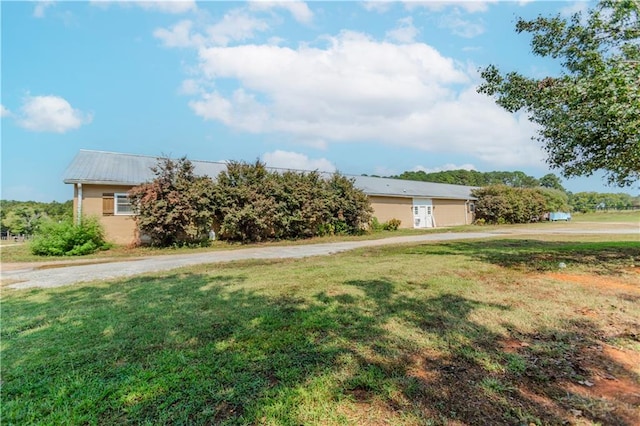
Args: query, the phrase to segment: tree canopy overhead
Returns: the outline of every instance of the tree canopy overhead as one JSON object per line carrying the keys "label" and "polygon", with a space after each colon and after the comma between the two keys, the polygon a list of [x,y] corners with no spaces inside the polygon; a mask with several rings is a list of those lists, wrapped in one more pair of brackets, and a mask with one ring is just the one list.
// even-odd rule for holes
{"label": "tree canopy overhead", "polygon": [[605,171],[609,185],[628,186],[640,178],[640,0],[603,0],[585,15],[577,13],[568,19],[558,16],[550,18],[541,16],[531,21],[519,19],[515,30],[532,34],[531,46],[534,55],[561,60],[562,70],[560,75],[537,79],[528,77],[516,72],[501,73],[497,66],[491,65],[481,71],[484,82],[477,91],[494,97],[497,103],[510,112],[523,111],[529,114],[529,119],[540,126],[536,139],[542,143],[548,155],[547,163],[554,168],[560,169],[565,177],[590,175],[599,170]]}

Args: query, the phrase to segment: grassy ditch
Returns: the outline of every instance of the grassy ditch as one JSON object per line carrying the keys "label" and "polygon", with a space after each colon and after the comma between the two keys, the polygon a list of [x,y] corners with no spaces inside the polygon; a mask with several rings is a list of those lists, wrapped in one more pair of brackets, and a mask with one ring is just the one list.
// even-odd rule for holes
{"label": "grassy ditch", "polygon": [[506,239],[383,247],[303,260],[251,261],[222,265],[205,265],[161,274],[47,290],[2,291],[2,418],[6,424],[182,424],[353,425],[496,424],[639,424],[640,396],[640,243],[631,236],[568,237],[572,240]]}

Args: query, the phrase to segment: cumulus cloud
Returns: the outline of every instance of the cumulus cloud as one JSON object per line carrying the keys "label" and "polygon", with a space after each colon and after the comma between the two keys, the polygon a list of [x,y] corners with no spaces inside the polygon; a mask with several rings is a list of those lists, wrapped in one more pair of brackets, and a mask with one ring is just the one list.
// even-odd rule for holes
{"label": "cumulus cloud", "polygon": [[253,38],[257,31],[264,31],[269,28],[268,24],[262,20],[254,17],[242,10],[237,9],[231,11],[224,16],[222,20],[213,25],[209,26],[207,30],[208,39],[215,45],[226,45],[232,41],[240,41]]}
{"label": "cumulus cloud", "polygon": [[475,92],[476,76],[468,64],[459,64],[425,43],[380,41],[366,34],[350,31],[344,31],[336,35],[324,37],[322,46],[303,44],[293,47],[264,44],[243,44],[235,46],[198,47],[198,62],[194,67],[198,72],[183,83],[183,93],[193,93],[189,105],[194,113],[206,120],[218,121],[236,130],[258,134],[268,133],[286,136],[292,142],[307,145],[316,144],[321,147],[340,142],[376,142],[388,145],[409,147],[432,153],[463,153],[495,166],[539,165],[543,157],[542,150],[529,139],[536,129],[524,116],[511,114],[496,106],[492,99]]}
{"label": "cumulus cloud", "polygon": [[373,0],[371,1],[364,1],[360,3],[363,8],[368,11],[374,11],[380,13],[384,13],[388,11],[394,3],[392,1],[378,0]]}
{"label": "cumulus cloud", "polygon": [[49,95],[47,96],[30,96],[26,98],[20,110],[20,114],[17,118],[18,125],[28,130],[40,132],[49,132],[62,133],[79,128],[79,127],[92,121],[92,115],[73,108],[68,101],[63,98],[58,96]]}
{"label": "cumulus cloud", "polygon": [[43,18],[45,15],[45,10],[55,4],[55,1],[49,0],[39,0],[38,2],[37,0],[35,7],[34,6],[33,16],[37,18]]}
{"label": "cumulus cloud", "polygon": [[336,167],[330,161],[324,158],[312,159],[303,154],[289,151],[276,150],[262,155],[261,159],[268,167],[311,171],[316,170],[323,172],[336,172]]}
{"label": "cumulus cloud", "polygon": [[124,6],[136,6],[146,10],[172,14],[180,14],[197,10],[197,8],[195,0],[171,0],[161,1],[163,0],[156,1],[146,0],[136,1],[114,0],[91,0],[89,4],[102,7],[108,7],[110,4],[115,3]]}
{"label": "cumulus cloud", "polygon": [[156,29],[153,34],[156,38],[160,39],[166,47],[196,47],[202,45],[205,39],[201,35],[192,33],[193,22],[189,20],[182,20],[175,24],[170,29],[160,28]]}
{"label": "cumulus cloud", "polygon": [[479,19],[475,21],[463,18],[459,12],[454,12],[454,13],[443,15],[439,21],[439,26],[442,28],[447,28],[455,35],[466,38],[472,38],[484,33],[485,30],[484,23]]}
{"label": "cumulus cloud", "polygon": [[420,0],[405,0],[404,3],[406,8],[410,10],[420,7],[427,8],[434,11],[441,11],[447,8],[458,8],[470,13],[486,12],[490,4],[499,1],[497,0],[464,0],[456,1],[452,0],[444,1],[426,0],[428,1]]}
{"label": "cumulus cloud", "polygon": [[391,40],[402,43],[411,43],[415,41],[415,39],[419,33],[419,31],[413,24],[413,20],[411,16],[403,18],[398,21],[398,26],[394,29],[386,32],[386,37]]}
{"label": "cumulus cloud", "polygon": [[301,23],[308,24],[312,22],[313,18],[313,13],[305,2],[295,0],[279,1],[271,1],[259,0],[250,2],[250,8],[254,10],[267,10],[279,8],[287,10],[293,17],[297,21]]}
{"label": "cumulus cloud", "polygon": [[204,28],[204,34],[194,31],[194,23],[190,20],[182,20],[172,26],[168,29],[164,28],[159,28],[154,31],[154,36],[162,41],[165,47],[187,47],[226,46],[232,42],[248,40],[253,38],[257,32],[269,30],[269,26],[266,22],[251,15],[241,9],[234,9],[224,15],[222,19],[215,23]]}

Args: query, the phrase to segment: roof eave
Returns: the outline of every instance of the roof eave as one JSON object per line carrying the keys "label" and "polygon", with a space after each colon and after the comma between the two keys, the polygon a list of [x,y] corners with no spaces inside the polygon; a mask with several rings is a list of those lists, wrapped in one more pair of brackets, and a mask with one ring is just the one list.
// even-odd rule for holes
{"label": "roof eave", "polygon": [[65,179],[62,181],[66,184],[78,184],[76,183],[95,185],[103,185],[124,186],[136,186],[141,184],[143,182],[132,182],[110,181],[86,180],[82,179]]}

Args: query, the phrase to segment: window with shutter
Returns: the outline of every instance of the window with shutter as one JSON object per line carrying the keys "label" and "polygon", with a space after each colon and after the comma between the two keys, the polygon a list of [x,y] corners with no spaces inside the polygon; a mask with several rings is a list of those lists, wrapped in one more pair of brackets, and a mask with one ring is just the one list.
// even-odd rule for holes
{"label": "window with shutter", "polygon": [[114,194],[112,193],[104,193],[102,194],[103,206],[103,215],[105,216],[109,216],[114,215]]}

